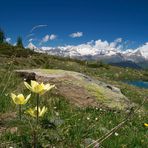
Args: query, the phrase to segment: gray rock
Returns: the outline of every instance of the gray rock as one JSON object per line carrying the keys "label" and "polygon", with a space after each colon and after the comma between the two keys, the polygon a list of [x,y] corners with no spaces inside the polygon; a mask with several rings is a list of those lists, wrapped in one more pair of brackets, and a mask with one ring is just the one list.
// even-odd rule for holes
{"label": "gray rock", "polygon": [[131,108],[131,104],[127,97],[122,94],[119,88],[116,87],[98,80],[92,78],[81,73],[70,71],[61,70],[53,69],[33,69],[29,70],[16,70],[17,74],[18,73],[29,82],[31,80],[36,80],[40,82],[47,82],[56,85],[57,89],[56,88],[56,93],[58,93],[63,96],[71,102],[77,106],[82,107],[89,107],[87,106],[106,108],[116,110],[126,110],[130,108]]}

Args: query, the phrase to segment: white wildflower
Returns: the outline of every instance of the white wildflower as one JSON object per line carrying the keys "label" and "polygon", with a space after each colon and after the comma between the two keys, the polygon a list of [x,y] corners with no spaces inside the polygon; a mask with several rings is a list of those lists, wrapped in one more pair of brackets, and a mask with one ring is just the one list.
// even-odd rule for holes
{"label": "white wildflower", "polygon": [[98,119],[96,116],[95,120],[97,121]]}
{"label": "white wildflower", "polygon": [[115,136],[118,136],[119,135],[116,131],[115,134]]}

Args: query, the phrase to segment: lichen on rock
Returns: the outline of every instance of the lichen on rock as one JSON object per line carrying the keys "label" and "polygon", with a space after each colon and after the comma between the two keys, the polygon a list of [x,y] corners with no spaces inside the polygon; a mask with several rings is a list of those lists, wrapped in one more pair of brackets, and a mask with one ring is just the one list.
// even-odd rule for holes
{"label": "lichen on rock", "polygon": [[109,84],[107,84],[103,82],[92,78],[81,73],[70,71],[61,70],[53,69],[32,69],[30,70],[17,70],[16,72],[20,74],[22,76],[28,81],[33,79],[41,82],[42,81],[46,82],[53,83],[56,85],[58,93],[63,96],[71,102],[77,106],[84,107],[92,106],[95,107],[103,107],[111,109],[121,110],[125,110],[131,107],[131,104],[127,97],[122,94],[119,88],[113,86]]}

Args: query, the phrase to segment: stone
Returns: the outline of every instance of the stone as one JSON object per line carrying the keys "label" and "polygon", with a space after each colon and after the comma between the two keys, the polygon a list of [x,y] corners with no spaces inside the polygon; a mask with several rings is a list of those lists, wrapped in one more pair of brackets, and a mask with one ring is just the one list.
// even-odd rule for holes
{"label": "stone", "polygon": [[36,81],[48,83],[55,84],[57,89],[56,88],[56,93],[57,93],[65,97],[71,103],[77,105],[75,106],[84,107],[90,107],[90,106],[94,107],[103,108],[107,108],[113,110],[126,110],[130,109],[132,104],[128,99],[128,98],[121,93],[120,89],[114,86],[105,83],[96,79],[93,79],[90,77],[81,73],[56,69],[30,69],[28,70],[16,70],[17,73],[24,78],[29,82],[31,80],[36,80]]}

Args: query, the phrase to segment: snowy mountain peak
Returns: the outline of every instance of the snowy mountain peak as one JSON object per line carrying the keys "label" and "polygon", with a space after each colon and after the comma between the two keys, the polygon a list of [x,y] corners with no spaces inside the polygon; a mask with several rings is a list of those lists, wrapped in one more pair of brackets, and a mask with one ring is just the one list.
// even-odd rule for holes
{"label": "snowy mountain peak", "polygon": [[148,60],[148,42],[146,43],[142,46],[138,48],[139,51],[144,58]]}
{"label": "snowy mountain peak", "polygon": [[30,42],[27,47],[28,48],[32,50],[38,49],[37,48],[34,44]]}
{"label": "snowy mountain peak", "polygon": [[130,49],[123,51],[118,44],[121,41],[117,40],[113,41],[115,42],[108,43],[107,41],[103,41],[99,40],[98,41],[94,41],[83,44],[77,45],[72,45],[53,47],[41,47],[40,49],[36,47],[33,43],[29,43],[27,47],[31,49],[33,49],[38,52],[49,53],[47,54],[60,56],[67,57],[76,58],[88,60],[92,59],[95,60],[103,60],[109,62],[114,62],[131,61],[136,63],[146,61],[148,61],[148,43],[147,43],[140,47],[134,50],[132,49]]}

